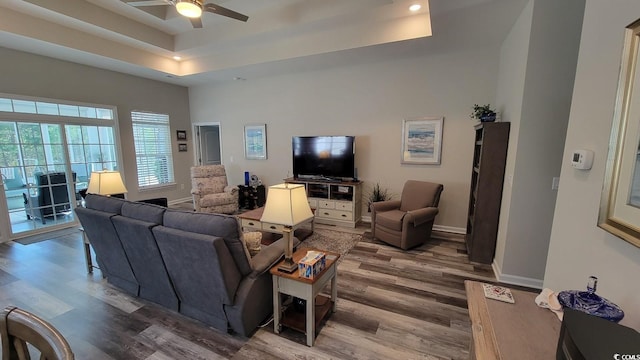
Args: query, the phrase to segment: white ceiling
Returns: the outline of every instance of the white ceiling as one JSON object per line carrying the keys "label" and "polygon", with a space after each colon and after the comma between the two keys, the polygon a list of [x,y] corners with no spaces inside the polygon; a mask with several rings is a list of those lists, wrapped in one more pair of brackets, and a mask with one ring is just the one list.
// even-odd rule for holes
{"label": "white ceiling", "polygon": [[[202,14],[203,29],[194,29],[188,20],[176,13],[173,5],[136,8],[126,4],[126,0],[0,0],[0,46],[186,86],[243,78],[248,79],[282,73],[311,70],[333,66],[381,60],[397,57],[474,47],[498,47],[528,0],[362,0],[219,0],[215,3],[249,16],[247,23],[210,13]],[[422,9],[415,13],[409,12],[408,6],[415,3],[422,4]],[[182,61],[173,60],[174,55],[182,56]]]}

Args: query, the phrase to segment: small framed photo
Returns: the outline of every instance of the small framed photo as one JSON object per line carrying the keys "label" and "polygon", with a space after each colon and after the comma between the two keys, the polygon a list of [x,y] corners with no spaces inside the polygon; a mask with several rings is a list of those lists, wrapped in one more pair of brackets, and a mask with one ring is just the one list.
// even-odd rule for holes
{"label": "small framed photo", "polygon": [[[187,140],[187,134],[186,130],[177,130],[176,132],[177,136],[177,140]],[[185,149],[184,151],[186,151]],[[186,144],[185,145],[186,147]]]}
{"label": "small framed photo", "polygon": [[267,159],[266,127],[266,124],[261,124],[259,125],[246,125],[244,128],[244,136],[245,154],[245,158],[251,160],[263,160]]}
{"label": "small framed photo", "polygon": [[178,151],[181,152],[187,152],[187,144],[185,143],[181,143],[179,144],[178,145]]}
{"label": "small framed photo", "polygon": [[442,143],[443,117],[423,117],[425,118],[407,119],[403,120],[402,141],[402,156],[401,163],[406,164],[440,164]]}

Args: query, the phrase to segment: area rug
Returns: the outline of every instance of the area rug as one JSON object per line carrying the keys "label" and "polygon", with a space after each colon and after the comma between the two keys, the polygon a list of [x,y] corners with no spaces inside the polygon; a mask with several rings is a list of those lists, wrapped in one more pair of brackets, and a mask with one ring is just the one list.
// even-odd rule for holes
{"label": "area rug", "polygon": [[341,255],[341,260],[359,241],[363,240],[362,235],[325,229],[320,229],[316,228],[311,236],[304,240],[297,248],[313,248],[342,254]]}
{"label": "area rug", "polygon": [[28,245],[36,243],[43,241],[62,237],[72,235],[78,235],[80,232],[78,227],[71,227],[67,228],[58,230],[36,235],[26,237],[14,240],[14,242],[24,245]]}

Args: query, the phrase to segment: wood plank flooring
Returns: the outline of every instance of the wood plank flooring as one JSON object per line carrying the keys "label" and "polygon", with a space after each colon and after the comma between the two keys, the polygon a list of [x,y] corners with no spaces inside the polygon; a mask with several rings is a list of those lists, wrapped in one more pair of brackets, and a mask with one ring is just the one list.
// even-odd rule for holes
{"label": "wood plank flooring", "polygon": [[409,252],[393,248],[367,237],[351,250],[338,267],[338,310],[325,322],[318,335],[314,347],[306,347],[304,334],[288,329],[278,335],[274,334],[271,322],[260,329],[250,338],[224,333],[144,300],[132,298],[106,283],[97,269],[92,275],[86,273],[80,231],[76,233],[28,245],[9,242],[0,245],[0,308],[13,304],[42,316],[59,329],[70,343],[78,359],[396,359],[467,359],[471,335],[463,281],[467,279],[496,282],[490,266],[469,263],[460,235],[432,239],[426,244]]}

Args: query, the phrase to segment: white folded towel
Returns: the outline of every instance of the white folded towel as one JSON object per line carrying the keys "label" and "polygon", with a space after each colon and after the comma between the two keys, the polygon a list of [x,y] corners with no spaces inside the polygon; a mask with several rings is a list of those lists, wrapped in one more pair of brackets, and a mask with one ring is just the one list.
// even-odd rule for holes
{"label": "white folded towel", "polygon": [[553,312],[557,317],[561,322],[563,318],[563,310],[557,298],[557,294],[552,290],[548,288],[544,288],[540,294],[535,298],[535,302],[539,307],[546,308]]}

